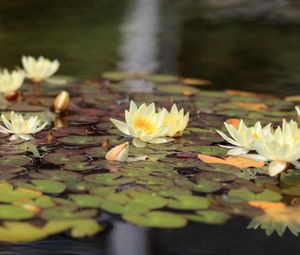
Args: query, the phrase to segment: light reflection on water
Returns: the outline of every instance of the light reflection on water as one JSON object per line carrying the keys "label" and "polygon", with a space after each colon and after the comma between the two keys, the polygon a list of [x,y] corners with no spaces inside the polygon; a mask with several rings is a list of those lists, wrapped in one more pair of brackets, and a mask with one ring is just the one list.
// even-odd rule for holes
{"label": "light reflection on water", "polygon": [[[7,245],[3,244],[0,249],[0,254],[5,255],[17,255],[21,254],[40,255],[47,255],[51,254],[60,255],[128,255],[210,255],[238,255],[242,254],[249,255],[268,255],[299,254],[300,250],[298,238],[288,233],[281,237],[274,235],[267,237],[263,231],[246,230],[247,220],[243,219],[237,219],[225,225],[218,226],[195,223],[189,224],[186,228],[173,230],[163,230],[143,229],[132,226],[125,223],[115,224],[111,230],[101,234],[97,237],[75,240],[62,235],[55,236],[42,241],[28,244]],[[124,240],[113,240],[114,238],[122,239]],[[110,235],[114,235],[113,239]]]}
{"label": "light reflection on water", "polygon": [[[250,4],[251,15],[245,15],[247,8],[242,8],[244,16],[240,14],[239,4],[233,7],[220,1],[216,1],[218,8],[207,7],[208,1],[197,1],[183,0],[179,1],[163,0],[87,0],[83,2],[79,0],[52,1],[48,0],[41,1],[31,0],[26,1],[18,0],[11,1],[3,0],[0,4],[0,49],[1,53],[0,66],[14,67],[19,61],[22,54],[45,55],[51,58],[58,58],[62,61],[61,73],[83,77],[99,78],[102,72],[116,69],[118,65],[127,70],[157,70],[161,72],[173,72],[183,76],[197,77],[212,80],[215,87],[222,88],[248,89],[281,94],[299,93],[300,40],[299,18],[293,24],[280,20],[280,14],[270,22],[261,15],[254,15],[256,5]],[[268,13],[268,17],[279,11],[273,8]],[[292,10],[297,13],[296,5]]]}

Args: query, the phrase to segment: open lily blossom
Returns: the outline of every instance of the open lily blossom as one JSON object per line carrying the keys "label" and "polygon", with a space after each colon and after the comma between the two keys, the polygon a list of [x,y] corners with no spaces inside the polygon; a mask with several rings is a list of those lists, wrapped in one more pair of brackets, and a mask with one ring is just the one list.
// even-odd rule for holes
{"label": "open lily blossom", "polygon": [[282,127],[277,127],[276,129],[268,128],[264,128],[261,136],[256,138],[253,144],[254,148],[259,155],[248,155],[253,159],[266,161],[270,161],[268,171],[270,176],[274,176],[280,173],[286,169],[289,163],[293,164],[298,167],[300,165],[298,161],[300,158],[300,131],[298,125],[295,121],[291,120],[290,123],[283,119]]}
{"label": "open lily blossom", "polygon": [[166,116],[164,120],[164,125],[168,126],[169,130],[169,133],[168,131],[167,136],[172,137],[178,137],[182,136],[183,132],[187,126],[189,119],[189,112],[185,113],[184,114],[184,109],[180,109],[182,110],[178,111],[176,104],[173,104],[173,105],[170,112],[168,112],[165,108],[161,111],[165,111],[164,115]]}
{"label": "open lily blossom", "polygon": [[41,56],[37,59],[36,59],[31,56],[23,56],[22,58],[22,62],[24,69],[26,72],[26,77],[32,80],[36,83],[39,83],[44,80],[52,76],[58,69],[60,65],[59,61],[58,60],[54,60],[52,61],[48,59]]}
{"label": "open lily blossom", "polygon": [[33,138],[31,135],[36,133],[42,130],[47,124],[47,122],[42,123],[42,122],[37,116],[33,116],[26,120],[21,114],[17,114],[12,111],[10,115],[10,121],[6,118],[4,114],[1,115],[1,118],[5,126],[0,125],[0,132],[6,134],[11,134],[10,140],[15,140],[19,138],[23,140],[29,140]]}
{"label": "open lily blossom", "polygon": [[21,86],[23,83],[25,76],[25,72],[22,70],[15,70],[11,72],[10,72],[6,69],[5,69],[1,72],[0,73],[0,92],[6,96],[10,96],[14,94]]}
{"label": "open lily blossom", "polygon": [[172,141],[174,139],[166,137],[166,136],[170,130],[169,126],[164,125],[164,121],[166,117],[167,111],[162,111],[156,114],[155,104],[153,103],[147,106],[145,103],[138,108],[136,104],[131,100],[129,111],[127,109],[125,112],[125,118],[126,122],[114,119],[110,119],[115,126],[123,133],[133,137],[133,142],[134,146],[139,147],[144,147],[148,143],[158,144],[165,143]]}
{"label": "open lily blossom", "polygon": [[225,140],[229,143],[233,145],[234,146],[226,146],[222,145],[222,147],[225,147],[230,149],[227,153],[227,155],[241,155],[245,154],[254,149],[253,145],[254,139],[260,138],[262,130],[262,127],[260,122],[256,122],[254,126],[249,128],[244,124],[243,120],[240,120],[238,127],[236,128],[230,124],[226,123],[227,122],[224,123],[227,130],[231,137],[228,136],[224,133],[218,130],[217,131],[218,134]]}

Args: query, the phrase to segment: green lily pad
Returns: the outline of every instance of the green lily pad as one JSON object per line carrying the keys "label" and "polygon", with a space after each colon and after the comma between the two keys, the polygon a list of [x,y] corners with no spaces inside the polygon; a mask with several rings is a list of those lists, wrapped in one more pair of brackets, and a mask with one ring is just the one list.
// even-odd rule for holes
{"label": "green lily pad", "polygon": [[17,182],[20,187],[22,187],[40,191],[44,193],[53,194],[57,194],[61,193],[65,190],[66,186],[63,183],[52,180],[33,180],[29,183],[23,182]]}
{"label": "green lily pad", "polygon": [[32,218],[34,216],[33,212],[30,211],[20,207],[11,205],[0,205],[0,219],[3,220],[23,220]]}
{"label": "green lily pad", "polygon": [[77,171],[85,171],[90,170],[96,168],[96,166],[94,165],[92,165],[88,162],[71,162],[73,163],[69,163],[64,165],[64,169],[68,170]]}
{"label": "green lily pad", "polygon": [[170,208],[187,210],[206,209],[207,209],[210,204],[209,200],[207,198],[195,196],[186,196],[182,195],[180,196],[176,196],[175,199],[169,200],[168,207]]}
{"label": "green lily pad", "polygon": [[44,160],[46,160],[46,161],[56,165],[64,164],[76,162],[81,162],[87,160],[86,156],[82,155],[74,155],[72,156],[67,154],[61,153],[49,153],[44,156]]}
{"label": "green lily pad", "polygon": [[105,142],[106,137],[100,136],[88,136],[70,135],[72,136],[62,137],[64,138],[59,138],[58,141],[66,145],[88,146],[95,145],[100,145],[104,142]]}
{"label": "green lily pad", "polygon": [[34,198],[36,198],[42,195],[40,192],[34,190],[22,188],[19,187],[15,189],[13,189],[13,186],[7,183],[0,183],[0,202],[6,203],[10,203],[19,201],[23,201],[30,200]]}
{"label": "green lily pad", "polygon": [[136,178],[126,177],[122,177],[122,175],[117,173],[104,173],[102,174],[94,174],[86,176],[84,179],[89,182],[93,182],[98,184],[107,185],[118,185],[130,183],[136,180],[134,179]]}
{"label": "green lily pad", "polygon": [[202,210],[204,211],[199,211],[195,212],[198,214],[189,214],[185,215],[186,218],[192,221],[204,223],[209,224],[217,224],[217,225],[226,223],[230,218],[230,215],[226,213],[218,211],[210,210]]}
{"label": "green lily pad", "polygon": [[28,157],[21,155],[8,155],[0,157],[0,168],[7,167],[18,167],[25,166],[31,163],[32,161],[32,159]]}
{"label": "green lily pad", "polygon": [[256,194],[244,188],[240,189],[238,189],[230,190],[228,194],[229,196],[238,198],[242,199],[246,201],[256,200],[267,201],[280,201],[282,198],[281,194],[278,193],[274,191],[267,189],[260,193],[256,193]]}
{"label": "green lily pad", "polygon": [[180,228],[186,225],[187,223],[186,219],[178,214],[166,212],[154,211],[156,212],[150,212],[143,215],[135,214],[123,214],[122,217],[124,220],[136,225],[147,227],[162,228]]}

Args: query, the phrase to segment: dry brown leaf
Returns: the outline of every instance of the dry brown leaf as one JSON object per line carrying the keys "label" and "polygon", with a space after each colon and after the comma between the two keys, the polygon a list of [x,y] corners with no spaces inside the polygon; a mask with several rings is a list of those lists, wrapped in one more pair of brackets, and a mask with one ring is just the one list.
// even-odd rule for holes
{"label": "dry brown leaf", "polygon": [[186,85],[191,85],[195,86],[200,85],[211,85],[211,81],[202,79],[185,78],[181,78],[182,82]]}
{"label": "dry brown leaf", "polygon": [[236,90],[225,90],[225,93],[229,95],[238,96],[250,97],[263,98],[273,98],[273,96],[272,95],[262,94],[246,91]]}
{"label": "dry brown leaf", "polygon": [[225,158],[224,159],[203,154],[198,154],[197,158],[206,163],[225,164],[234,166],[240,168],[245,168],[254,167],[259,168],[264,166],[264,162],[262,161],[257,161],[245,158],[246,157],[236,156],[229,156]]}
{"label": "dry brown leaf", "polygon": [[268,108],[267,105],[266,105],[262,103],[246,102],[236,102],[235,104],[239,106],[248,110],[266,110]]}
{"label": "dry brown leaf", "polygon": [[241,120],[240,119],[230,118],[225,121],[228,125],[229,124],[235,128],[237,128]]}

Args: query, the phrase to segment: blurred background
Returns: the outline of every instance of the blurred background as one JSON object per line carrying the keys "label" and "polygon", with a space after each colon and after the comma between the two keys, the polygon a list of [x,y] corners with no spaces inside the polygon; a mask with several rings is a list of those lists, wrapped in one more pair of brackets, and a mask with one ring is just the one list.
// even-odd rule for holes
{"label": "blurred background", "polygon": [[0,0],[0,66],[12,68],[20,65],[20,59],[23,54],[36,56],[43,55],[50,58],[58,58],[61,63],[60,73],[85,78],[100,78],[102,72],[120,69],[130,71],[148,71],[177,74],[181,76],[208,79],[212,81],[214,86],[219,89],[230,88],[265,92],[283,95],[300,93],[300,0],[83,0]]}

